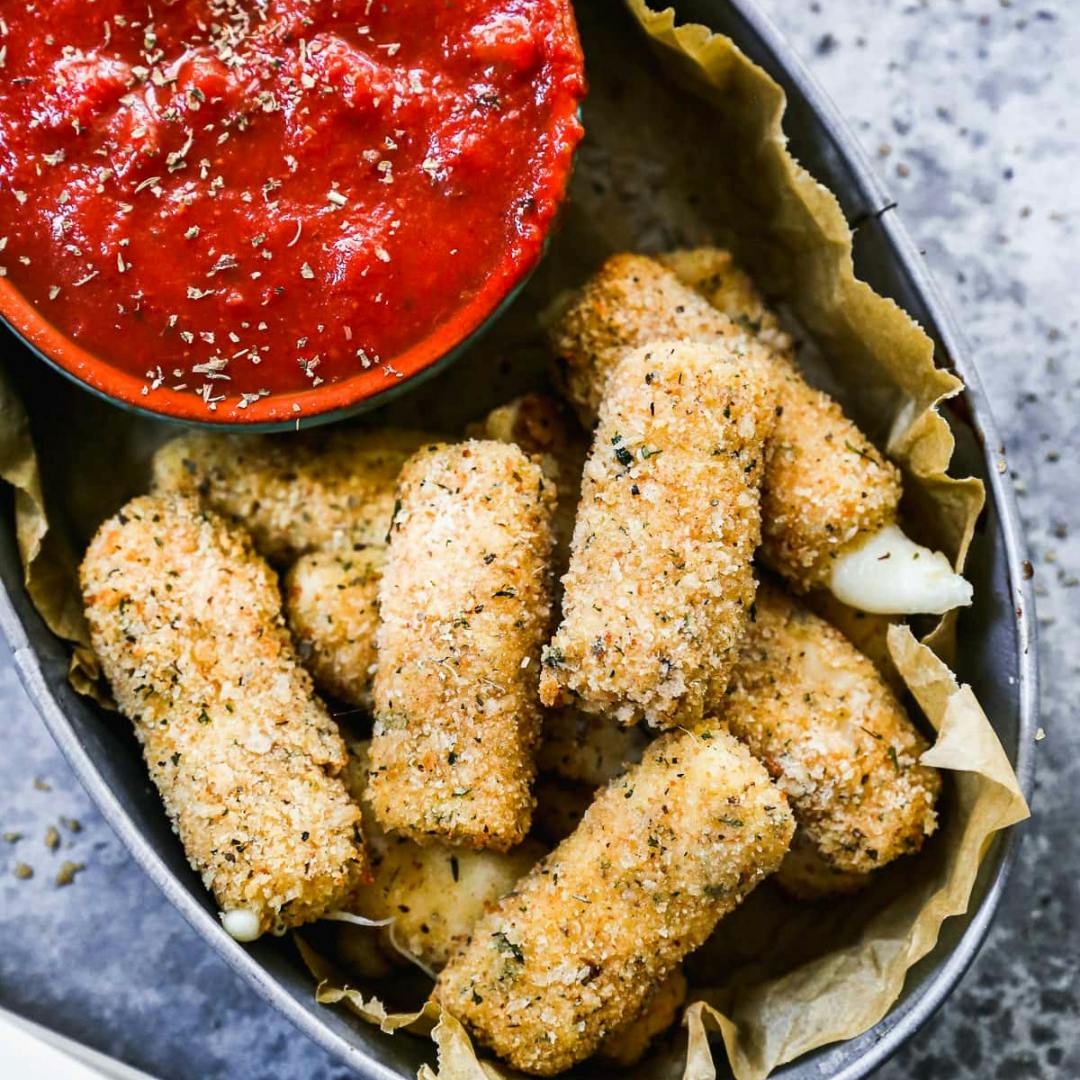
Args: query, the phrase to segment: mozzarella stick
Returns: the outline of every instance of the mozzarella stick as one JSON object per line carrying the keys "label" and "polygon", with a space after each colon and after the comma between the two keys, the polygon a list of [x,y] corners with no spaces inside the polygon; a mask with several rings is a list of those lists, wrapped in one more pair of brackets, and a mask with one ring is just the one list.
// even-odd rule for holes
{"label": "mozzarella stick", "polygon": [[705,704],[723,692],[756,590],[751,561],[760,537],[759,491],[764,441],[774,417],[769,385],[757,367],[740,363],[716,344],[664,342],[627,353],[609,380],[587,467],[564,587],[562,624],[545,652],[540,691],[545,706],[574,704],[587,712],[606,712],[623,725],[645,720],[654,727],[667,728],[700,720]]}
{"label": "mozzarella stick", "polygon": [[378,591],[385,554],[384,547],[369,547],[347,552],[315,552],[302,556],[285,575],[283,585],[286,618],[301,657],[311,673],[319,690],[345,703],[370,710],[372,703],[372,685],[376,655],[375,638],[378,621]]}
{"label": "mozzarella stick", "polygon": [[554,520],[555,534],[555,570],[557,579],[565,571],[580,493],[582,472],[589,449],[589,438],[562,401],[546,395],[534,393],[523,396],[493,410],[483,421],[469,428],[469,435],[518,445],[528,455],[538,455],[545,475],[556,484],[557,500]]}
{"label": "mozzarella stick", "polygon": [[192,499],[147,496],[135,499],[100,527],[81,566],[82,591],[93,644],[121,711],[133,722],[151,775],[190,861],[218,902],[226,929],[241,941],[308,922],[346,903],[367,875],[359,812],[338,775],[347,761],[344,743],[297,658],[280,613],[281,602],[275,576],[244,536]]}
{"label": "mozzarella stick", "polygon": [[784,330],[775,312],[771,310],[749,275],[738,266],[730,252],[724,249],[706,246],[692,249],[682,249],[656,256],[657,261],[675,274],[679,281],[693,289],[713,307],[771,349],[789,358],[794,357],[794,343],[791,335]]}
{"label": "mozzarella stick", "polygon": [[941,786],[938,772],[918,762],[928,744],[872,664],[840,632],[771,585],[760,586],[754,613],[719,718],[766,766],[788,796],[804,837],[826,864],[837,871],[865,873],[919,848],[936,827],[935,803]]}
{"label": "mozzarella stick", "polygon": [[[381,545],[351,551],[313,552],[300,558],[287,572],[284,583],[286,616],[301,653],[320,690],[348,704],[370,709],[378,612],[378,584],[385,556]],[[517,445],[529,455],[539,455],[544,474],[556,485],[554,570],[560,574],[565,568],[580,488],[580,476],[588,446],[588,438],[560,400],[538,394],[529,394],[494,410],[480,423],[470,427],[471,435]],[[375,502],[392,506],[393,482],[389,482]]]}
{"label": "mozzarella stick", "polygon": [[[669,255],[671,270],[649,257],[623,254],[611,257],[556,322],[551,335],[561,382],[586,424],[595,418],[608,376],[625,352],[659,338],[727,342],[730,348],[748,353],[765,350],[780,411],[768,450],[762,494],[762,559],[800,592],[818,586],[832,589],[850,605],[881,613],[940,613],[971,601],[970,585],[952,570],[944,556],[910,543],[896,525],[901,490],[900,475],[828,395],[810,386],[795,367],[791,342],[746,275],[734,268],[730,255],[712,248]],[[894,556],[891,566],[877,559],[887,550]]]}
{"label": "mozzarella stick", "polygon": [[611,722],[606,716],[585,713],[572,708],[547,711],[544,718],[542,739],[537,755],[537,767],[542,772],[552,773],[563,779],[595,787],[599,787],[623,772],[627,766],[639,761],[650,736],[639,726],[623,727]]}
{"label": "mozzarella stick", "polygon": [[162,446],[154,456],[152,468],[154,490],[198,497],[210,508],[249,530],[259,552],[277,567],[287,567],[305,553],[321,549],[349,550],[358,547],[385,544],[394,504],[394,485],[404,460],[432,437],[412,431],[385,429],[374,431],[342,431],[316,437],[229,435],[200,432],[185,433]]}
{"label": "mozzarella stick", "polygon": [[461,444],[428,446],[409,460],[402,471],[387,560],[381,585],[370,798],[382,826],[421,841],[437,838],[451,843],[505,850],[520,842],[528,831],[532,807],[533,756],[541,725],[537,689],[540,650],[550,624],[553,485],[519,448],[490,441],[471,441]]}
{"label": "mozzarella stick", "polygon": [[676,968],[664,981],[655,987],[646,999],[640,1013],[626,1020],[606,1037],[597,1049],[597,1057],[625,1068],[635,1065],[644,1057],[654,1040],[672,1027],[687,996],[688,984],[681,968]]}
{"label": "mozzarella stick", "polygon": [[649,747],[642,761],[610,784],[591,805],[577,830],[523,879],[475,928],[469,944],[450,961],[435,984],[434,997],[484,1044],[515,1068],[537,1075],[555,1074],[590,1056],[613,1029],[640,1013],[649,995],[743,898],[781,863],[795,827],[782,792],[771,783],[764,768],[736,741],[720,730],[664,734]]}

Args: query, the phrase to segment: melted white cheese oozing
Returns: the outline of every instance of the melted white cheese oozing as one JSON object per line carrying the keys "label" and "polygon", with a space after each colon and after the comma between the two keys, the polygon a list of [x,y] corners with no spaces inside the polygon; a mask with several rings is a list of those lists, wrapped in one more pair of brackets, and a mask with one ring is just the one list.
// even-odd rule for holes
{"label": "melted white cheese oozing", "polygon": [[945,555],[914,543],[896,525],[890,525],[839,555],[834,564],[830,584],[832,593],[844,603],[863,611],[879,614],[942,614],[954,608],[971,604],[973,587],[961,576],[955,573]]}
{"label": "melted white cheese oozing", "polygon": [[260,924],[258,916],[255,912],[249,909],[235,909],[220,913],[222,924],[227,933],[237,941],[243,943],[254,941],[260,936]]}

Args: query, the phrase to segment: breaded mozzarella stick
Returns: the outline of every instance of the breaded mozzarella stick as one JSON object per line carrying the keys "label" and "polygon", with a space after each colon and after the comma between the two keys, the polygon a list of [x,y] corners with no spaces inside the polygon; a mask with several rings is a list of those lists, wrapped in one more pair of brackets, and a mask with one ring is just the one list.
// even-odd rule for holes
{"label": "breaded mozzarella stick", "polygon": [[828,866],[840,871],[861,873],[880,867],[901,855],[917,851],[936,827],[935,803],[941,786],[938,771],[918,762],[928,744],[872,664],[834,628],[770,584],[759,587],[754,620],[749,627],[718,719],[762,761],[788,796],[802,835]]}
{"label": "breaded mozzarella stick", "polygon": [[556,537],[555,569],[557,579],[565,571],[580,493],[582,471],[589,451],[589,438],[562,400],[532,392],[493,410],[483,421],[468,430],[472,436],[516,444],[528,455],[539,455],[544,474],[556,484],[557,502],[554,522]]}
{"label": "breaded mozzarella stick", "polygon": [[359,812],[338,775],[346,762],[345,747],[333,721],[314,694],[282,620],[276,577],[243,535],[191,499],[146,496],[133,500],[98,530],[80,567],[83,595],[95,649],[122,712],[133,722],[151,775],[191,863],[218,901],[226,929],[242,941],[310,921],[346,903],[367,875]]}
{"label": "breaded mozzarella stick", "polygon": [[756,357],[767,367],[771,367],[770,349],[756,340],[752,332],[728,319],[653,258],[631,254],[617,254],[610,257],[561,312],[549,329],[557,382],[587,430],[595,426],[609,376],[627,352],[661,340],[698,341],[724,346],[732,353]]}
{"label": "breaded mozzarella stick", "polygon": [[322,551],[304,555],[289,569],[283,580],[285,614],[301,657],[309,668],[319,690],[348,704],[370,710],[372,703],[372,685],[376,655],[375,638],[378,621],[378,591],[386,549],[380,546],[344,552]]}
{"label": "breaded mozzarella stick", "polygon": [[764,768],[730,735],[706,731],[669,733],[653,742],[640,763],[610,784],[591,805],[577,830],[523,879],[475,928],[469,945],[449,962],[437,981],[433,996],[483,1043],[515,1068],[538,1075],[553,1075],[590,1056],[613,1029],[640,1012],[650,993],[783,858],[795,827],[783,794],[770,782]]}
{"label": "breaded mozzarella stick", "polygon": [[586,423],[595,417],[606,379],[624,352],[660,337],[706,341],[722,340],[736,350],[767,352],[780,411],[769,448],[762,494],[762,559],[801,592],[815,586],[838,589],[849,604],[884,613],[939,613],[970,601],[970,586],[939,556],[922,547],[923,559],[908,558],[877,567],[877,575],[861,573],[865,558],[844,573],[844,559],[896,522],[901,490],[899,474],[828,395],[811,387],[794,366],[790,341],[745,275],[733,267],[729,254],[711,248],[668,255],[673,270],[648,257],[624,254],[611,257],[563,313],[551,332],[558,368],[565,390]]}
{"label": "breaded mozzarella stick", "polygon": [[676,250],[656,256],[656,260],[675,274],[680,281],[702,296],[709,304],[774,351],[791,359],[794,354],[794,343],[791,336],[783,329],[777,316],[768,306],[750,276],[738,266],[730,252],[720,248],[706,246],[697,248]]}
{"label": "breaded mozzarella stick", "polygon": [[688,984],[682,969],[677,967],[666,979],[652,990],[638,1014],[626,1020],[603,1040],[597,1051],[597,1057],[625,1068],[635,1065],[644,1057],[654,1040],[672,1027],[687,996]]}
{"label": "breaded mozzarella stick", "polygon": [[666,728],[699,720],[706,704],[723,692],[756,590],[751,561],[760,537],[759,491],[764,443],[774,416],[769,384],[758,368],[738,362],[716,344],[662,342],[628,353],[610,377],[583,482],[568,571],[564,577],[563,620],[545,655],[540,691],[544,705],[573,704],[588,712],[605,712],[624,725],[644,719],[653,727]]}
{"label": "breaded mozzarella stick", "polygon": [[197,496],[209,507],[250,531],[258,551],[274,565],[285,568],[305,553],[321,549],[348,550],[358,547],[385,544],[394,503],[394,485],[404,460],[432,437],[421,433],[391,429],[372,431],[341,431],[319,436],[237,436],[191,431],[161,446],[152,460],[154,490]]}
{"label": "breaded mozzarella stick", "polygon": [[416,453],[402,469],[387,561],[382,580],[369,797],[382,826],[421,841],[439,838],[451,843],[505,850],[520,842],[528,831],[532,807],[533,756],[541,725],[537,688],[540,650],[550,625],[552,521],[555,491],[538,466],[517,447],[489,441],[471,441],[456,445],[432,445]]}
{"label": "breaded mozzarella stick", "polygon": [[[375,634],[378,618],[378,586],[385,554],[381,545],[350,551],[315,552],[301,557],[285,576],[286,615],[301,652],[320,690],[347,703],[370,709],[375,656]],[[557,494],[554,524],[556,539],[555,571],[560,574],[565,568],[580,489],[580,477],[589,443],[585,434],[561,400],[532,393],[493,410],[484,421],[469,428],[472,435],[517,445],[528,455],[539,455],[544,475],[555,483]],[[392,505],[393,481],[374,502]]]}

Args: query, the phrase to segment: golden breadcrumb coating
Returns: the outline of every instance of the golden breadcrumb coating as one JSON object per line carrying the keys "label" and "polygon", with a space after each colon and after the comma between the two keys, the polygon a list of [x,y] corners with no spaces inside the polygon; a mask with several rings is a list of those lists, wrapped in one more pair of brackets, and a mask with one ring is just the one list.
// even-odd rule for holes
{"label": "golden breadcrumb coating", "polygon": [[762,493],[763,536],[762,559],[799,591],[829,584],[833,559],[842,549],[896,521],[901,492],[900,475],[828,395],[808,385],[792,365],[778,365],[777,392],[781,410],[770,447]]}
{"label": "golden breadcrumb coating", "polygon": [[835,627],[864,655],[871,660],[884,680],[899,697],[905,693],[905,684],[896,667],[889,652],[887,640],[889,628],[895,623],[904,621],[902,616],[879,614],[861,611],[842,602],[830,592],[824,589],[815,589],[803,597],[803,601],[812,611]]}
{"label": "golden breadcrumb coating", "polygon": [[260,436],[189,432],[160,447],[152,462],[154,490],[197,496],[209,507],[250,531],[258,551],[278,567],[288,566],[301,555],[319,549],[349,550],[357,546],[384,545],[394,505],[394,485],[403,462],[432,436],[410,431],[386,429],[374,431],[340,431],[312,436]]}
{"label": "golden breadcrumb coating", "polygon": [[418,452],[402,469],[388,555],[381,586],[370,797],[382,826],[421,841],[438,837],[450,843],[505,850],[519,843],[528,831],[532,808],[533,756],[541,728],[537,695],[540,649],[550,628],[552,523],[555,491],[538,466],[517,447],[490,441],[470,441],[456,445],[435,444]]}
{"label": "golden breadcrumb coating", "polygon": [[556,484],[557,502],[554,522],[556,535],[555,564],[556,577],[560,578],[566,567],[580,493],[582,471],[589,451],[589,437],[563,402],[546,394],[530,393],[493,410],[482,422],[468,428],[469,435],[518,445],[528,455],[539,455],[544,474]]}
{"label": "golden breadcrumb coating", "polygon": [[349,704],[370,710],[372,703],[372,684],[376,657],[375,638],[378,621],[378,589],[385,557],[385,547],[369,547],[347,552],[315,552],[302,556],[283,577],[283,589],[286,618],[301,657],[312,674],[319,690]]}
{"label": "golden breadcrumb coating", "polygon": [[758,343],[752,335],[719,312],[653,258],[631,254],[611,255],[549,330],[554,354],[556,379],[586,428],[595,425],[608,377],[626,352],[662,340],[689,340],[728,345],[733,352],[758,355],[768,364],[768,349]]}
{"label": "golden breadcrumb coating", "polygon": [[757,366],[744,364],[716,344],[662,342],[628,353],[610,376],[584,478],[569,567],[564,579],[563,621],[546,652],[540,690],[544,705],[574,704],[589,712],[605,712],[624,725],[644,719],[653,727],[666,728],[699,720],[706,703],[723,693],[756,589],[751,560],[760,538],[760,488],[764,440],[775,417],[769,384]]}
{"label": "golden breadcrumb coating", "polygon": [[589,714],[569,707],[547,711],[544,717],[542,739],[537,755],[537,768],[542,772],[553,773],[564,779],[598,787],[622,773],[628,765],[639,761],[650,736],[641,726],[622,727],[603,715]]}
{"label": "golden breadcrumb coating", "polygon": [[646,999],[641,1012],[610,1032],[598,1048],[597,1056],[603,1060],[627,1068],[637,1064],[645,1055],[653,1041],[672,1027],[687,996],[688,984],[681,968],[676,968],[665,980],[655,987]]}
{"label": "golden breadcrumb coating", "polygon": [[[406,838],[381,832],[366,797],[370,743],[347,739],[350,759],[345,774],[350,793],[362,807],[373,878],[371,883],[359,889],[349,910],[371,920],[394,919],[383,931],[387,955],[404,963],[403,951],[429,971],[441,969],[455,950],[465,942],[477,920],[523,876],[549,849],[533,839],[508,852],[453,847],[436,843],[422,846]],[[370,931],[366,931],[371,952]]]}
{"label": "golden breadcrumb coating", "polygon": [[347,761],[345,747],[332,719],[314,695],[311,680],[299,662],[281,616],[281,600],[275,576],[244,535],[192,499],[146,496],[134,500],[100,527],[80,567],[83,595],[94,647],[121,710],[132,721],[153,780],[191,862],[224,911],[247,910],[256,914],[260,932],[299,925],[345,904],[367,874],[359,812],[338,775]]}
{"label": "golden breadcrumb coating", "polygon": [[805,901],[814,901],[854,893],[867,886],[873,879],[872,871],[863,873],[839,870],[825,862],[812,842],[808,840],[801,828],[796,830],[791,848],[775,875],[774,880],[785,892],[795,899]]}
{"label": "golden breadcrumb coating", "polygon": [[[717,271],[715,248],[672,256],[673,271],[648,257],[623,254],[610,257],[551,331],[559,375],[568,396],[587,423],[596,416],[605,381],[624,352],[659,338],[726,342],[750,355],[767,355],[780,411],[769,447],[762,493],[763,536],[762,558],[800,590],[828,582],[832,559],[842,547],[895,521],[901,492],[899,474],[828,395],[811,387],[793,365],[789,339],[779,331],[775,317],[762,315],[763,305],[746,276],[731,276],[728,253]],[[711,297],[726,307],[727,314],[709,304]],[[733,311],[738,302],[750,304],[747,311]],[[687,274],[685,285],[675,273]]]}
{"label": "golden breadcrumb coating", "polygon": [[774,587],[762,583],[749,628],[719,718],[764,764],[788,797],[804,835],[827,864],[841,871],[866,872],[919,849],[936,827],[935,803],[941,786],[938,771],[918,762],[928,744],[869,660],[832,626]]}
{"label": "golden breadcrumb coating", "polygon": [[515,1068],[538,1075],[553,1075],[590,1056],[614,1028],[640,1013],[648,996],[748,893],[780,864],[795,827],[784,797],[744,747],[722,732],[672,732],[654,741],[642,759],[596,797],[577,830],[535,868],[475,927],[470,943],[450,961],[438,979],[433,996],[484,1044]]}
{"label": "golden breadcrumb coating", "polygon": [[676,275],[680,281],[702,296],[712,306],[773,350],[791,356],[794,346],[791,335],[784,330],[776,314],[770,309],[750,276],[738,266],[730,252],[716,247],[705,246],[697,248],[677,250],[656,256],[656,260]]}

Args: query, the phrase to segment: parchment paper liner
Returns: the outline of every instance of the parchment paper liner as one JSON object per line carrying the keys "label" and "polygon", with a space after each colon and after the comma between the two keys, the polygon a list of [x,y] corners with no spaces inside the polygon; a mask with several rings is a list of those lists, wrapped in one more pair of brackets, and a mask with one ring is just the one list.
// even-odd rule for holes
{"label": "parchment paper liner", "polygon": [[[543,382],[544,356],[536,335],[536,315],[560,289],[579,282],[613,249],[653,250],[718,240],[731,248],[814,343],[812,372],[887,449],[906,473],[905,526],[949,553],[961,568],[984,497],[980,481],[946,476],[955,440],[936,406],[962,389],[958,378],[934,366],[932,342],[903,311],[854,277],[851,233],[835,198],[788,154],[780,124],[785,102],[781,89],[728,40],[699,26],[675,26],[672,12],[653,13],[641,0],[626,0],[634,18],[650,39],[660,70],[641,48],[641,37],[613,5],[581,5],[580,14],[593,89],[585,114],[589,135],[579,155],[571,204],[550,255],[523,296],[482,347],[436,382],[382,413],[381,420],[455,429],[513,393]],[[737,1080],[756,1080],[808,1050],[865,1032],[886,1014],[901,992],[906,972],[934,947],[944,918],[966,910],[981,857],[996,831],[1027,817],[1027,808],[1005,754],[969,687],[959,686],[940,658],[903,626],[894,626],[888,642],[895,666],[939,737],[924,759],[950,773],[940,832],[921,855],[886,868],[868,893],[821,906],[792,905],[766,883],[689,963],[692,984],[686,1049],[667,1047],[633,1071],[636,1077],[707,1080],[717,1074],[706,1030],[719,1030]],[[74,584],[75,559],[97,522],[144,486],[147,456],[174,428],[122,414],[63,382],[23,356],[0,375],[0,475],[14,487],[18,539],[29,596],[53,632],[73,643],[72,683],[105,702]],[[430,1031],[439,1051],[438,1068],[420,1070],[428,1079],[473,1080],[514,1075],[505,1067],[477,1058],[461,1025],[429,1004],[415,1013],[389,1015],[376,999],[342,983],[342,976],[298,937],[302,956],[319,979],[318,1000],[343,1004],[384,1030]],[[951,654],[953,620],[945,619],[927,640],[943,655]]]}

